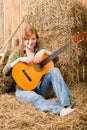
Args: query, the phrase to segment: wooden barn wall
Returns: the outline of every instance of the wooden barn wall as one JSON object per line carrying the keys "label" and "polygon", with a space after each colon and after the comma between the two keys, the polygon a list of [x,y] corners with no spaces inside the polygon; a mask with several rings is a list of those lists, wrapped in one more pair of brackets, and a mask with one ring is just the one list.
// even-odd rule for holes
{"label": "wooden barn wall", "polygon": [[[27,0],[0,0],[0,45],[5,43],[8,39],[10,36],[14,31],[20,22],[24,13],[25,9],[24,11],[25,6],[26,8]],[[12,40],[13,45],[16,39],[20,39],[20,28],[19,28],[15,35],[12,39]]]}
{"label": "wooden barn wall", "polygon": [[3,25],[4,21],[3,16],[4,15],[3,12],[3,0],[0,0],[0,44],[3,43],[4,37],[4,26]]}
{"label": "wooden barn wall", "polygon": [[[22,18],[22,16],[26,13],[25,10],[25,9],[31,0],[0,0],[0,44],[4,44],[4,43],[9,37],[15,29],[19,23]],[[20,39],[20,28],[15,35],[12,40],[13,45],[16,39]],[[87,6],[87,0],[77,0],[81,2],[83,2],[81,3],[85,6]]]}
{"label": "wooden barn wall", "polygon": [[[4,42],[7,40],[12,33],[16,27],[20,20],[20,1],[18,0],[3,0],[4,15],[4,19],[3,17],[4,21],[4,26],[3,24],[4,28]],[[13,37],[12,41],[13,43],[16,38],[19,38],[19,29],[15,35],[15,37]]]}

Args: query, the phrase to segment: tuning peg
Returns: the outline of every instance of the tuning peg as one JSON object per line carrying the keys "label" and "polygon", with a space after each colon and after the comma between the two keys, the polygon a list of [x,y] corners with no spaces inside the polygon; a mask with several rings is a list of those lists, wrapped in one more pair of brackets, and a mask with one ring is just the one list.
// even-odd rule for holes
{"label": "tuning peg", "polygon": [[84,39],[85,38],[82,38],[82,42]]}
{"label": "tuning peg", "polygon": [[76,43],[79,43],[83,40],[80,40]]}
{"label": "tuning peg", "polygon": [[83,41],[81,40],[83,39],[79,40],[79,42]]}
{"label": "tuning peg", "polygon": [[78,35],[80,32],[77,32]]}
{"label": "tuning peg", "polygon": [[76,36],[81,32],[77,32],[73,35]]}
{"label": "tuning peg", "polygon": [[81,41],[84,41],[84,38],[82,38]]}

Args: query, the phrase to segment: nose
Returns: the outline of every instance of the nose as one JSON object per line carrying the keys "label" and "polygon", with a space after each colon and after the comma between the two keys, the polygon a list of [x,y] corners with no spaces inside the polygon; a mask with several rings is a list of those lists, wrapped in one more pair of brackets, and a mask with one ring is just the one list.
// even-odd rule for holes
{"label": "nose", "polygon": [[32,39],[31,39],[27,42],[32,43]]}

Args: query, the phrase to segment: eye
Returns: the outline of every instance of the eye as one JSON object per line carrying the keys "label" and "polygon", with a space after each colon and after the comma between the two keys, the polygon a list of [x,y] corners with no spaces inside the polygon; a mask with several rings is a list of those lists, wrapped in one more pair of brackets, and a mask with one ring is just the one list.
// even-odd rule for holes
{"label": "eye", "polygon": [[32,41],[36,41],[36,38],[31,38]]}
{"label": "eye", "polygon": [[36,42],[37,38],[29,38],[31,39],[26,39],[26,41],[29,41]]}

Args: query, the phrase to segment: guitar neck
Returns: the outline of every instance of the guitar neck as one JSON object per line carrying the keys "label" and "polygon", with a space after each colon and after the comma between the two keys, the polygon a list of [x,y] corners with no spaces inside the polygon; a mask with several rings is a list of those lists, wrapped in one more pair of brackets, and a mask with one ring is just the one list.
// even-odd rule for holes
{"label": "guitar neck", "polygon": [[49,56],[42,61],[40,62],[40,66],[43,67],[49,62],[56,58],[60,53],[67,49],[72,45],[73,45],[72,41],[69,41],[68,43],[59,49]]}

